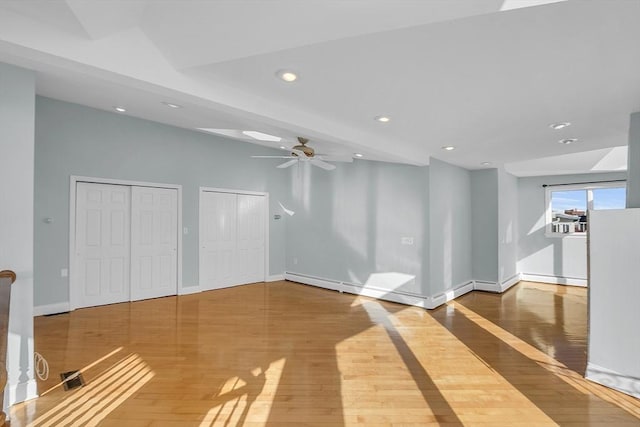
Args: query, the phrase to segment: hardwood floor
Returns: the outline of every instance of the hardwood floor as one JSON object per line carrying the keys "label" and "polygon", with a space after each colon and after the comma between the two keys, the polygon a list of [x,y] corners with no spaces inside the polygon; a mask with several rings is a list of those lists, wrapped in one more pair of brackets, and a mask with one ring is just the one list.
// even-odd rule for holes
{"label": "hardwood floor", "polygon": [[[586,289],[522,282],[501,295],[474,292],[432,311],[285,282],[274,282],[181,296],[77,310],[71,313],[35,319],[35,349],[50,362],[50,379],[39,382],[40,398],[11,408],[12,427],[78,425],[125,426],[377,426],[554,426],[640,426],[640,401],[583,379],[586,360]],[[81,369],[87,385],[70,391],[61,389],[59,373]]]}

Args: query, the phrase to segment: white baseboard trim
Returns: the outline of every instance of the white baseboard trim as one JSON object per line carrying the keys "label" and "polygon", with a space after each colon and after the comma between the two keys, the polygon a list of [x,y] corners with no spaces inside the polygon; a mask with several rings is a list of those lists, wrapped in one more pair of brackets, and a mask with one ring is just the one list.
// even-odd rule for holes
{"label": "white baseboard trim", "polygon": [[507,290],[518,283],[522,280],[521,276],[523,276],[519,273],[516,274],[510,278],[502,282],[501,287],[502,291],[500,292],[503,292]]}
{"label": "white baseboard trim", "polygon": [[44,305],[34,306],[33,311],[33,317],[39,316],[55,314],[70,312],[70,306],[69,302],[61,302],[63,303],[48,304]]}
{"label": "white baseboard trim", "polygon": [[592,381],[640,399],[640,378],[631,377],[599,366],[592,363],[588,363],[585,376],[588,380]]}
{"label": "white baseboard trim", "polygon": [[[34,317],[39,316],[55,314],[64,313],[71,311],[69,302],[62,302],[64,303],[46,304],[47,305],[34,306],[33,311]],[[200,292],[201,290],[199,286],[184,286],[178,289],[178,295],[186,295]]]}
{"label": "white baseboard trim", "polygon": [[342,282],[302,274],[290,272],[285,272],[284,275],[285,280],[301,283],[305,284],[324,288],[341,292],[344,292],[345,290]]}
{"label": "white baseboard trim", "polygon": [[479,281],[474,281],[474,285],[473,286],[474,290],[484,291],[487,292],[500,293],[501,291],[501,286],[496,282],[477,280]]}
{"label": "white baseboard trim", "polygon": [[458,285],[452,289],[443,293],[430,297],[430,303],[428,309],[433,309],[438,307],[448,302],[474,290],[474,281],[469,281]]}
{"label": "white baseboard trim", "polygon": [[343,284],[345,287],[344,292],[357,295],[365,296],[382,300],[388,301],[424,308],[429,308],[430,303],[429,298],[418,294],[396,292],[373,287],[364,287],[360,285],[352,284]]}
{"label": "white baseboard trim", "polygon": [[450,290],[434,296],[429,296],[413,293],[390,290],[372,287],[364,287],[362,285],[322,278],[291,272],[285,272],[285,279],[291,281],[319,287],[327,289],[389,301],[429,309],[433,309],[447,302],[473,290],[473,281],[463,283]]}
{"label": "white baseboard trim", "polygon": [[542,283],[559,284],[572,286],[587,287],[588,283],[587,279],[565,277],[559,276],[540,275],[524,273],[521,273],[521,280],[525,281],[540,282]]}
{"label": "white baseboard trim", "polygon": [[502,282],[502,283],[478,280],[474,281],[474,290],[478,290],[483,291],[497,293],[502,293],[519,282],[521,279],[521,274],[518,273],[510,278]]}
{"label": "white baseboard trim", "polygon": [[178,295],[188,295],[197,293],[201,292],[201,289],[199,285],[193,286],[185,286],[183,285],[182,287],[178,289]]}
{"label": "white baseboard trim", "polygon": [[266,282],[270,282],[281,281],[285,280],[285,275],[283,274],[278,274],[276,275],[272,275],[268,276]]}

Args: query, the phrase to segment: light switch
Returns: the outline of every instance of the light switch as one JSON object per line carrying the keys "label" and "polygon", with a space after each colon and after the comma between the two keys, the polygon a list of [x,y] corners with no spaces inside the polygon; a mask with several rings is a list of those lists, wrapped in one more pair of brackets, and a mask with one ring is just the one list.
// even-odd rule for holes
{"label": "light switch", "polygon": [[414,238],[412,237],[402,237],[401,240],[401,244],[404,245],[413,245],[414,243]]}
{"label": "light switch", "polygon": [[60,272],[62,278],[63,277],[68,277],[68,269],[66,268],[62,268]]}

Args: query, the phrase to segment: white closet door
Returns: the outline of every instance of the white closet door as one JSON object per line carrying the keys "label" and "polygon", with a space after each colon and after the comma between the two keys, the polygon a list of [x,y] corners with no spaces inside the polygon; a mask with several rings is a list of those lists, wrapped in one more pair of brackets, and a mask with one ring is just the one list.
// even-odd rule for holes
{"label": "white closet door", "polygon": [[237,274],[239,283],[250,283],[263,281],[265,276],[265,197],[263,196],[238,194],[237,199],[238,220],[237,231]]}
{"label": "white closet door", "polygon": [[202,192],[200,200],[200,256],[199,269],[200,285],[203,290],[222,288],[237,284],[236,271],[236,238],[237,195],[232,193]]}
{"label": "white closet door", "polygon": [[78,308],[129,301],[130,258],[130,187],[126,186],[88,183],[78,183],[76,190],[76,264],[78,271],[75,277],[74,290]]}
{"label": "white closet door", "polygon": [[131,301],[165,296],[177,294],[177,189],[171,189],[133,186],[131,196]]}

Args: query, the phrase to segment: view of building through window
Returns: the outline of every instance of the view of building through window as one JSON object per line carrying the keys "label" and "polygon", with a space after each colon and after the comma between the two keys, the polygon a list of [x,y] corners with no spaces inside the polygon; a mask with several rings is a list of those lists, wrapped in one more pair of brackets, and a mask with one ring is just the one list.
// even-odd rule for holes
{"label": "view of building through window", "polygon": [[550,188],[546,189],[551,211],[549,232],[554,233],[566,234],[571,233],[585,233],[588,227],[587,220],[587,210],[614,209],[624,209],[626,202],[626,189],[624,186],[610,187],[589,188],[585,187],[577,189],[557,190]]}

